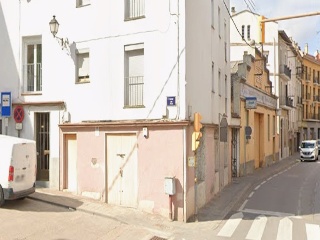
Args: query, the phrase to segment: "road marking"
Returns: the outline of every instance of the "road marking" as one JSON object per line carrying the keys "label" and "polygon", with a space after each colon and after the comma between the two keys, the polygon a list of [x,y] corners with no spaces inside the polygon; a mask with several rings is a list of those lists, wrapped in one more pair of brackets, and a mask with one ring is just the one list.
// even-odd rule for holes
{"label": "road marking", "polygon": [[226,237],[231,237],[234,232],[240,223],[243,217],[243,213],[242,212],[238,212],[238,213],[232,215],[231,217],[225,224],[219,232],[217,236]]}
{"label": "road marking", "polygon": [[320,227],[319,225],[311,224],[306,224],[306,228],[307,238],[309,240],[317,239],[320,239]]}
{"label": "road marking", "polygon": [[254,192],[251,192],[249,196],[247,197],[250,198],[253,196]]}
{"label": "road marking", "polygon": [[262,210],[250,209],[243,209],[242,212],[257,214],[262,215],[268,215],[282,217],[291,217],[295,216],[295,215],[288,213],[279,212],[269,211]]}
{"label": "road marking", "polygon": [[238,210],[239,211],[241,212],[241,210],[242,212],[244,208],[248,201],[248,199],[244,201],[244,202]]}
{"label": "road marking", "polygon": [[258,216],[260,217],[255,218],[255,219],[246,237],[247,240],[261,240],[263,233],[267,223],[267,217],[263,215]]}
{"label": "road marking", "polygon": [[293,224],[291,220],[289,218],[285,217],[286,218],[281,219],[279,224],[277,236],[277,240],[292,240],[292,228]]}

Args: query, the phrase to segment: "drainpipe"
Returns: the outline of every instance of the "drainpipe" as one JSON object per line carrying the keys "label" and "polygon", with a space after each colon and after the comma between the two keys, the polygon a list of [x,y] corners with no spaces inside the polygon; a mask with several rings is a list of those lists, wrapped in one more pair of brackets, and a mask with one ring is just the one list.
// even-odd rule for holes
{"label": "drainpipe", "polygon": [[187,176],[187,166],[186,161],[187,163],[186,154],[186,135],[186,127],[184,127],[183,132],[183,197],[184,201],[183,214],[183,220],[185,223],[187,218],[186,215],[186,210],[187,202],[186,197],[187,181],[186,182]]}
{"label": "drainpipe", "polygon": [[177,111],[176,120],[179,120],[180,118],[180,42],[179,44],[180,38],[180,34],[179,19],[180,13],[179,0],[177,2]]}

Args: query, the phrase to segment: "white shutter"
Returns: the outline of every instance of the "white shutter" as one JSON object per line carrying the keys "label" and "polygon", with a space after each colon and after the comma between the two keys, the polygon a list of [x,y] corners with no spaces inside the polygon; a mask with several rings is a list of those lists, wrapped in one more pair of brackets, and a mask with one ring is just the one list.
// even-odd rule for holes
{"label": "white shutter", "polygon": [[83,54],[78,54],[78,77],[89,76],[89,53],[81,53]]}
{"label": "white shutter", "polygon": [[129,65],[129,76],[144,76],[144,53],[143,49],[138,49],[140,50],[129,51],[128,57]]}

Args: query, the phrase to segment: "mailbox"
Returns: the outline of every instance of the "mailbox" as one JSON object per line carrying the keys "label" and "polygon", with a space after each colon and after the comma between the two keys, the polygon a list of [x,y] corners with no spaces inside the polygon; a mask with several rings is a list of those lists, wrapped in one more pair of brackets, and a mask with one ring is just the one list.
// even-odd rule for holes
{"label": "mailbox", "polygon": [[176,193],[175,182],[175,177],[165,177],[164,187],[165,193],[166,194],[170,195],[174,195]]}

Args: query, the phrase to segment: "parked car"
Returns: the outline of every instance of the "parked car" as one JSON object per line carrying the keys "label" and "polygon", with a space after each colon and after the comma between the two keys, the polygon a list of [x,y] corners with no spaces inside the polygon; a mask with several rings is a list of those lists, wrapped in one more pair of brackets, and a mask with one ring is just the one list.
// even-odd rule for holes
{"label": "parked car", "polygon": [[37,165],[36,167],[37,160],[36,149],[36,145],[35,141],[31,140],[8,136],[4,135],[0,135],[1,156],[0,159],[0,206],[3,205],[5,200],[23,199],[25,197],[35,192],[36,173]]}
{"label": "parked car", "polygon": [[300,147],[299,146],[300,152],[300,157],[301,161],[307,160],[311,160],[315,161],[318,160],[319,153],[318,146],[318,141],[316,140],[304,140],[303,142],[302,140]]}

